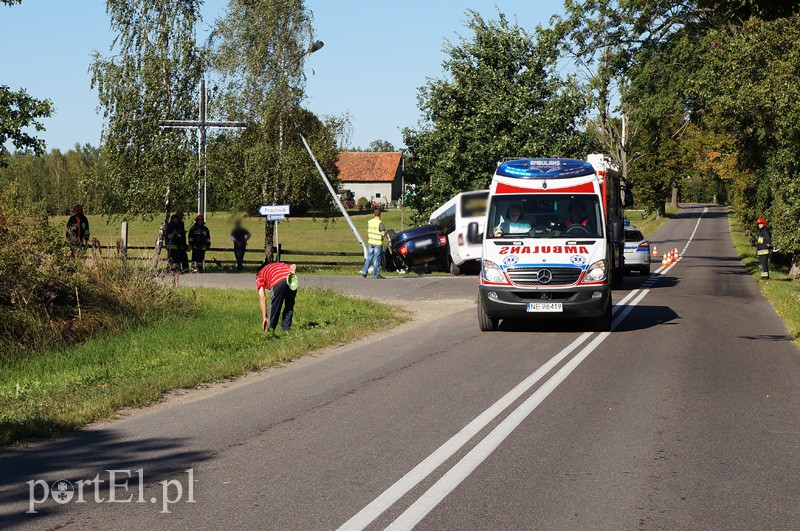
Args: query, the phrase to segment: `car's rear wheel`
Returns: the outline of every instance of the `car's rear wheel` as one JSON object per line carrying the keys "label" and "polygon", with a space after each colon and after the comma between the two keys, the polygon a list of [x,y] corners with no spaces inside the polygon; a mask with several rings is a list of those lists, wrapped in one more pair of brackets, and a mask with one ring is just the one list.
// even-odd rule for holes
{"label": "car's rear wheel", "polygon": [[479,301],[477,306],[478,310],[478,321],[481,331],[497,331],[499,323],[499,319],[490,317],[485,311],[482,304],[479,299]]}
{"label": "car's rear wheel", "polygon": [[449,271],[452,276],[457,276],[461,275],[462,272],[460,267],[453,262],[452,258],[448,255]]}
{"label": "car's rear wheel", "polygon": [[649,275],[651,271],[651,265],[645,265],[647,266],[642,266],[640,269],[640,274],[645,275]]}

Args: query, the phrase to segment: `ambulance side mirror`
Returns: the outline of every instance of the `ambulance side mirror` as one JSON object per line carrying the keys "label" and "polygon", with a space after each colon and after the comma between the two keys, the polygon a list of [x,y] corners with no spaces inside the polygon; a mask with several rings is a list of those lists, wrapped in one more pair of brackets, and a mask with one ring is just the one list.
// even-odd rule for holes
{"label": "ambulance side mirror", "polygon": [[623,200],[624,202],[623,207],[627,208],[633,206],[634,202],[634,197],[632,191],[629,189],[625,189],[624,192],[624,196]]}
{"label": "ambulance side mirror", "polygon": [[478,232],[479,231],[479,227],[477,222],[470,222],[467,229],[467,241],[472,244],[478,244],[482,243],[483,238],[483,234]]}

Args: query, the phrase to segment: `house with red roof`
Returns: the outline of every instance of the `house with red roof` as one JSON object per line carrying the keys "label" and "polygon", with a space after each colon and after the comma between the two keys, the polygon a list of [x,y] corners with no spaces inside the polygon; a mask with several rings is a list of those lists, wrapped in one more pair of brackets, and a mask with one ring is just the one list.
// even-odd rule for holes
{"label": "house with red roof", "polygon": [[403,167],[402,152],[340,152],[337,164],[339,171],[340,191],[350,190],[354,201],[364,197],[371,202],[387,204],[400,198],[402,191],[402,171]]}

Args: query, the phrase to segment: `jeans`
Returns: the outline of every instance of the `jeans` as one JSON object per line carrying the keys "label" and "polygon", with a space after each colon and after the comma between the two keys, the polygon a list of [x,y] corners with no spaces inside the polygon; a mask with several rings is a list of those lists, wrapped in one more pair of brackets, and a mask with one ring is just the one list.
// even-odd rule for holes
{"label": "jeans", "polygon": [[243,268],[243,261],[245,254],[246,246],[234,246],[233,250],[237,265],[237,271],[241,271]]}
{"label": "jeans", "polygon": [[380,269],[379,262],[383,249],[382,245],[368,244],[368,253],[363,267],[361,272],[363,276],[367,275],[369,266],[371,261],[373,268],[373,273],[375,278],[380,277]]}
{"label": "jeans", "polygon": [[290,289],[285,279],[271,288],[271,298],[269,312],[269,320],[268,329],[274,329],[277,327],[281,310],[281,306],[283,306],[283,318],[281,324],[282,331],[288,331],[291,327],[293,316],[293,310],[296,296],[296,292]]}

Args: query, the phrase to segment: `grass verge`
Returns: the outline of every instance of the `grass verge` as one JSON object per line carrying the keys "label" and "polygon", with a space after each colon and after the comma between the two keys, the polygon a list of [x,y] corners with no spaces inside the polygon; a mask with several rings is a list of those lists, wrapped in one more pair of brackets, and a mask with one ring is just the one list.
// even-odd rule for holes
{"label": "grass verge", "polygon": [[407,314],[401,309],[365,300],[349,298],[329,290],[303,289],[298,294],[294,322],[290,332],[273,336],[260,331],[261,320],[255,290],[186,290],[200,309],[192,316],[167,319],[109,337],[93,339],[80,345],[5,364],[0,375],[0,445],[19,442],[31,437],[48,437],[81,427],[95,420],[111,418],[118,409],[127,406],[139,406],[158,400],[168,390],[195,386],[200,383],[238,376],[264,367],[281,363],[322,347],[351,340],[407,320]]}
{"label": "grass verge", "polygon": [[668,204],[666,209],[665,216],[657,219],[655,212],[651,212],[648,216],[642,217],[643,211],[635,210],[626,212],[626,217],[630,222],[634,226],[641,230],[645,237],[649,238],[665,223],[682,210],[680,208],[674,209]]}
{"label": "grass verge", "polygon": [[766,281],[761,281],[755,249],[751,244],[739,219],[731,213],[729,217],[730,232],[736,252],[746,268],[757,282],[762,292],[771,303],[786,326],[796,346],[800,349],[800,283],[789,278],[786,272],[770,267],[770,279]]}

